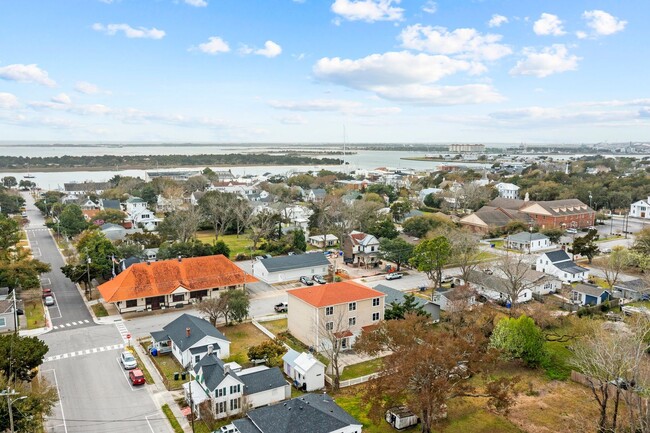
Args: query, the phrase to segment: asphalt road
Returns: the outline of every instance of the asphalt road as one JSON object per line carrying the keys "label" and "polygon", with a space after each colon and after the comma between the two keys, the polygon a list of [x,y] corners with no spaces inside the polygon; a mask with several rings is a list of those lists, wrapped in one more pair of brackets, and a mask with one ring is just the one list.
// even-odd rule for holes
{"label": "asphalt road", "polygon": [[34,199],[28,194],[22,194],[26,201],[26,207],[29,222],[25,229],[34,257],[51,265],[51,272],[43,274],[41,278],[41,284],[43,288],[51,288],[55,301],[55,305],[48,307],[52,325],[56,327],[53,332],[72,327],[83,327],[94,326],[92,319],[76,286],[61,272],[60,268],[64,265],[64,261],[51,234],[44,224],[44,218],[34,204]]}
{"label": "asphalt road", "polygon": [[168,433],[173,430],[155,402],[156,387],[152,385],[132,386],[128,379],[128,374],[119,363],[119,358],[124,342],[116,326],[112,325],[104,325],[86,329],[71,329],[64,332],[47,333],[41,337],[50,348],[40,374],[56,387],[60,400],[53,413],[46,421],[46,431],[53,433],[115,433],[119,432]]}

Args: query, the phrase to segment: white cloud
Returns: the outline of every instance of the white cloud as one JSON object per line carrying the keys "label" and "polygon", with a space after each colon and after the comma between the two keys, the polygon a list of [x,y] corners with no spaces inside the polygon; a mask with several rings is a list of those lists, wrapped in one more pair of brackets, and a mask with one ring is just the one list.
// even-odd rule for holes
{"label": "white cloud", "polygon": [[503,24],[505,24],[509,22],[508,18],[505,16],[497,14],[493,14],[491,18],[488,22],[488,26],[492,28],[495,27],[499,27]]}
{"label": "white cloud", "polygon": [[80,93],[92,95],[93,94],[98,94],[103,93],[108,94],[109,92],[101,89],[97,85],[84,81],[80,81],[75,84],[74,90]]}
{"label": "white cloud", "polygon": [[582,16],[587,22],[587,26],[591,28],[597,35],[610,35],[618,32],[624,30],[624,29],[628,21],[621,20],[606,12],[601,10],[592,10],[590,11],[585,11]]}
{"label": "white cloud", "polygon": [[40,68],[35,64],[12,64],[0,68],[0,79],[5,79],[3,80],[40,84],[49,87],[56,87],[56,82],[49,77],[48,72]]}
{"label": "white cloud", "polygon": [[270,58],[276,57],[281,54],[282,50],[281,46],[274,42],[270,40],[265,42],[264,48],[255,50],[255,54],[264,56]]}
{"label": "white cloud", "polygon": [[403,15],[404,9],[392,5],[399,4],[402,0],[335,0],[330,9],[336,14],[350,21],[364,21],[368,22],[383,21],[399,21],[403,19]]}
{"label": "white cloud", "polygon": [[93,30],[112,36],[121,31],[128,38],[162,39],[165,35],[165,31],[154,28],[148,28],[142,27],[134,28],[127,24],[109,24],[105,25],[100,23],[95,23],[92,27]]}
{"label": "white cloud", "polygon": [[637,106],[650,106],[650,98],[636,98],[638,99],[626,100],[617,100],[597,101],[579,102],[570,105],[577,106],[591,107],[602,106],[614,107]]}
{"label": "white cloud", "polygon": [[586,32],[582,31],[576,31],[576,37],[579,39],[584,39],[588,37],[588,34]]}
{"label": "white cloud", "polygon": [[489,114],[489,118],[503,124],[509,124],[512,126],[527,127],[533,125],[542,126],[568,124],[587,124],[594,125],[606,123],[613,123],[629,121],[643,117],[643,114],[637,110],[587,111],[589,110],[577,111],[563,107],[557,108],[550,108],[533,106],[506,110],[497,111]]}
{"label": "white cloud", "polygon": [[282,117],[279,119],[281,123],[289,125],[302,125],[307,124],[307,120],[302,116],[298,114],[294,114],[296,115],[291,115]]}
{"label": "white cloud", "polygon": [[220,53],[226,53],[230,51],[230,47],[226,41],[219,37],[209,37],[207,42],[199,44],[197,48],[190,48],[193,49],[197,49],[201,52],[214,55]]}
{"label": "white cloud", "polygon": [[421,8],[423,12],[430,14],[435,14],[437,11],[437,4],[435,1],[429,0],[424,3],[424,4]]}
{"label": "white cloud", "polygon": [[269,105],[274,108],[292,111],[303,112],[339,112],[344,114],[367,117],[399,114],[402,110],[398,107],[368,107],[357,101],[348,100],[326,99],[311,99],[313,100],[295,101],[284,101],[274,100],[268,101]]}
{"label": "white cloud", "polygon": [[64,93],[59,93],[61,94],[52,97],[51,100],[52,102],[67,105],[72,103],[71,99],[68,95]]}
{"label": "white cloud", "polygon": [[355,89],[373,92],[381,98],[418,104],[441,105],[493,102],[504,99],[491,86],[484,84],[477,84],[462,86],[434,86],[430,84],[447,76],[462,72],[473,74],[484,72],[485,68],[479,63],[455,59],[442,55],[414,54],[404,51],[372,55],[356,60],[336,58],[322,58],[314,66],[313,71],[317,78]]}
{"label": "white cloud", "polygon": [[555,15],[547,13],[542,13],[540,18],[535,22],[533,28],[534,32],[538,35],[547,35],[560,36],[566,33],[563,29],[562,25],[562,21]]}
{"label": "white cloud", "polygon": [[516,65],[510,71],[510,75],[530,75],[542,78],[554,74],[573,70],[577,69],[580,58],[574,55],[570,55],[565,45],[561,44],[556,44],[544,48],[540,51],[536,51],[532,48],[526,48],[522,51],[526,58],[518,61]]}
{"label": "white cloud", "polygon": [[10,93],[2,92],[0,92],[0,109],[8,109],[15,108],[19,106],[18,99],[16,96]]}
{"label": "white cloud", "polygon": [[207,1],[203,0],[182,0],[187,4],[196,7],[205,7],[208,5]]}
{"label": "white cloud", "polygon": [[512,53],[512,51],[508,46],[498,43],[502,39],[502,35],[492,34],[483,35],[473,28],[461,28],[449,32],[445,27],[434,27],[417,24],[405,28],[398,37],[401,41],[404,48],[428,52],[436,54],[455,55],[474,59],[495,60]]}

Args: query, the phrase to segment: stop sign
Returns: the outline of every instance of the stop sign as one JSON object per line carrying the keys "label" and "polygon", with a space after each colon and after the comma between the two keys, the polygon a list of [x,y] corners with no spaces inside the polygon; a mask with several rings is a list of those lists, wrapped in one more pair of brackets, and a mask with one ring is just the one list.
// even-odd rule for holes
{"label": "stop sign", "polygon": [[129,332],[126,336],[127,339],[131,339],[131,335]]}

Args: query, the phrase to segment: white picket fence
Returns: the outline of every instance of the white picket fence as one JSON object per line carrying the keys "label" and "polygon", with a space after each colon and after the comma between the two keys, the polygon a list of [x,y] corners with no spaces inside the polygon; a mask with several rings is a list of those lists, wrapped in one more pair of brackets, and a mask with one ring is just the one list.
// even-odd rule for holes
{"label": "white picket fence", "polygon": [[[339,385],[341,389],[342,388],[348,387],[364,383],[379,376],[378,372],[371,374],[347,380],[341,381]],[[329,385],[333,385],[333,379],[329,376],[325,374],[325,380]]]}

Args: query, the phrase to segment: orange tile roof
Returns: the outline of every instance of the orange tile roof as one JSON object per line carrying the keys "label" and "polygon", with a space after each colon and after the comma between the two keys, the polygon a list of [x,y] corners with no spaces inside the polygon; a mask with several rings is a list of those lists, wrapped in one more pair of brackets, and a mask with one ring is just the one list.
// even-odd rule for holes
{"label": "orange tile roof", "polygon": [[106,302],[114,302],[170,294],[180,286],[190,291],[202,290],[241,284],[245,282],[254,282],[259,281],[254,277],[247,274],[231,261],[223,255],[214,255],[201,257],[166,260],[148,263],[140,263],[132,265],[113,279],[99,286],[98,289]]}
{"label": "orange tile roof", "polygon": [[287,293],[317,308],[341,304],[345,303],[387,296],[383,293],[352,281],[340,282],[289,290],[288,289]]}
{"label": "orange tile roof", "polygon": [[100,211],[98,210],[92,209],[94,210],[82,210],[82,212],[84,216],[87,220],[90,220],[96,216]]}

